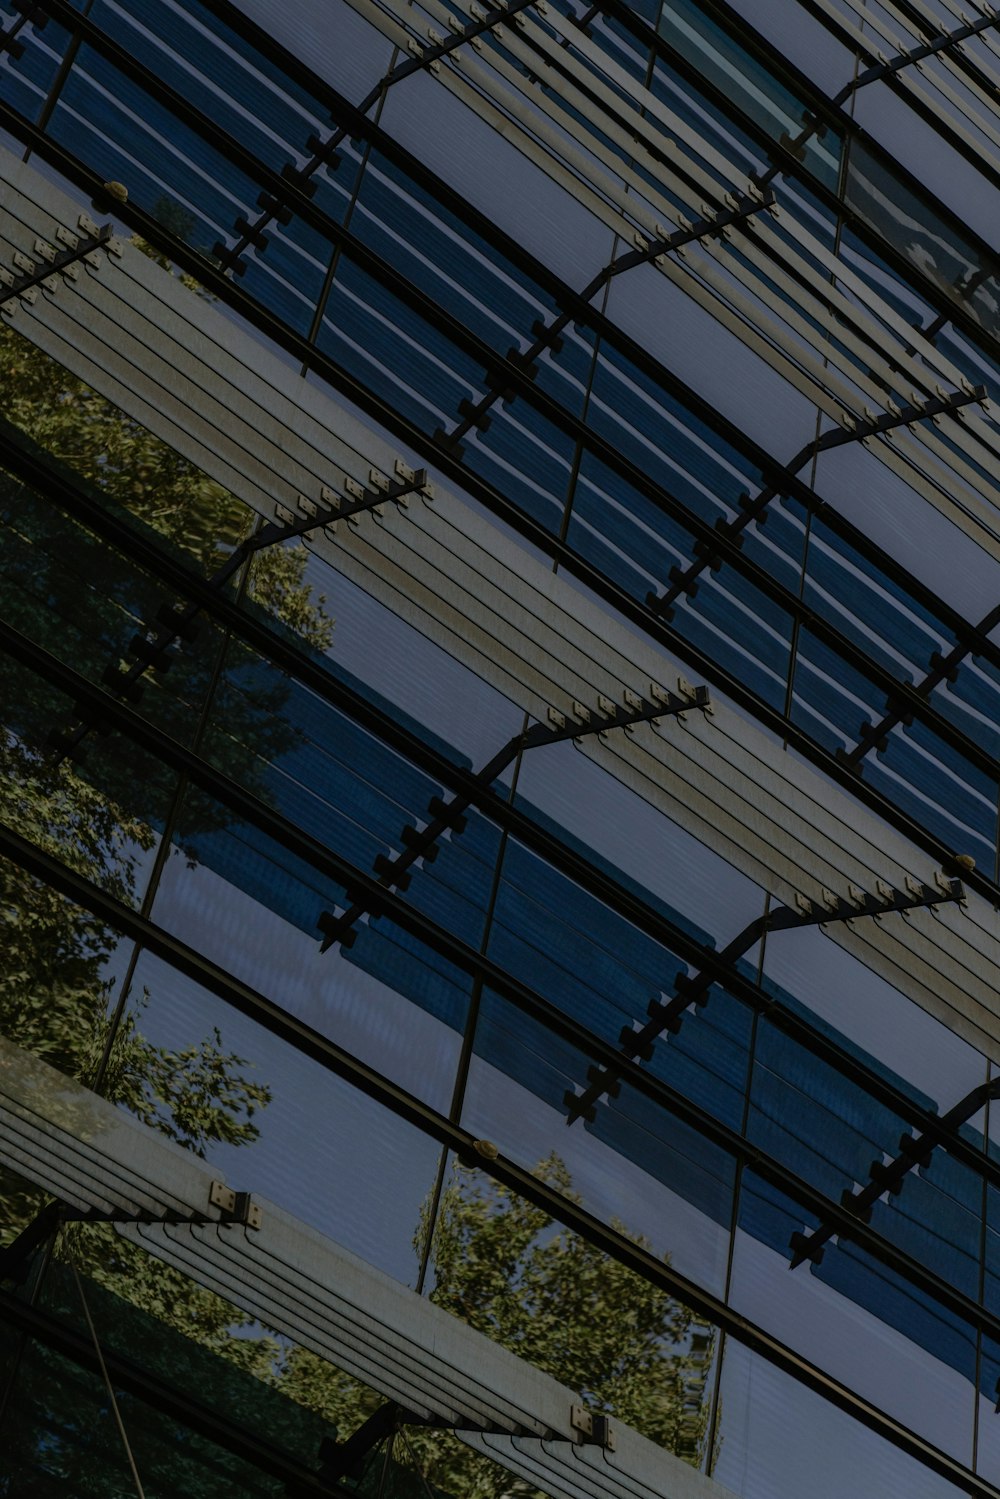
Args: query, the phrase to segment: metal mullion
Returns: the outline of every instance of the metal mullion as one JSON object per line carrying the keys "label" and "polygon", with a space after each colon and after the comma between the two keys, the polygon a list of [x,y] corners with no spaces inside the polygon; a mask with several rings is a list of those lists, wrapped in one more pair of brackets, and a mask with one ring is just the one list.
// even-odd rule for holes
{"label": "metal mullion", "polygon": [[974,1477],[955,1460],[852,1391],[692,1281],[680,1275],[657,1256],[587,1212],[579,1204],[503,1156],[488,1160],[478,1155],[472,1136],[287,1013],[270,1001],[66,868],[28,845],[10,830],[1,830],[0,844],[8,855],[55,888],[83,901],[94,913],[114,925],[131,927],[137,938],[181,972],[189,974],[223,999],[332,1069],[378,1103],[459,1154],[601,1250],[733,1334],[741,1342],[921,1460],[943,1476],[959,1479],[969,1491],[985,1499],[1000,1499],[1000,1490]]}
{"label": "metal mullion", "polygon": [[[523,986],[474,949],[437,927],[434,922],[369,876],[363,874],[197,754],[176,741],[18,633],[0,623],[3,647],[61,691],[91,705],[118,731],[254,825],[269,838],[326,877],[372,887],[378,906],[436,951],[557,1029],[570,1043],[580,1044],[577,1022]],[[922,1129],[933,1128],[935,1116],[838,1047],[837,1043],[814,1032],[808,1021],[789,1010],[710,949],[685,934],[660,913],[641,908],[580,854],[559,858],[560,846],[524,813],[473,779],[462,793],[488,817],[667,948],[672,956],[694,964],[755,1014],[760,1013],[816,1054],[875,1098]],[[645,1091],[665,1086],[616,1051],[613,1045],[591,1037],[591,1048]],[[995,1183],[1000,1184],[1000,1166],[956,1137],[944,1147]],[[141,921],[150,921],[145,913],[122,907]]]}
{"label": "metal mullion", "polygon": [[[582,309],[579,314],[583,316],[597,329],[599,321],[601,326],[599,331],[610,340],[613,344],[622,348],[627,345],[628,357],[633,357],[643,363],[643,351],[637,346],[631,346],[631,341],[618,330],[606,324],[606,319],[592,309]],[[660,375],[667,387],[679,392],[682,398],[689,403],[693,402],[700,406],[699,400],[695,394],[675,379],[671,378],[666,370],[660,370]],[[775,462],[764,454],[754,454],[752,461],[763,468]],[[840,521],[841,530],[847,526],[834,512],[828,515],[828,521],[836,530]],[[726,441],[737,442],[742,438],[742,442],[748,442],[740,433],[732,432],[726,432]],[[856,534],[852,539],[852,544],[864,552],[864,544],[867,539]],[[928,606],[940,613],[949,608],[943,605],[941,601],[934,601],[932,597]],[[916,580],[911,580],[907,585],[907,591],[913,592],[916,586]],[[700,412],[708,421],[712,413]],[[882,559],[883,563],[887,562],[891,563],[891,559]],[[648,356],[644,362],[648,364]],[[816,500],[813,495],[813,505]]]}
{"label": "metal mullion", "polygon": [[[241,993],[237,1008],[258,1020],[261,1006],[267,1006],[272,1012],[282,1013],[273,1003],[243,986],[181,942],[94,887],[84,878],[60,869],[61,878],[53,878],[55,861],[41,856],[48,865],[48,879],[57,887],[71,882],[79,901],[116,926],[123,927],[127,916],[131,917],[136,939],[155,952],[160,947],[159,955],[182,972],[190,972],[193,964],[200,975],[199,979],[226,1001],[233,1002],[233,993]],[[727,1127],[705,1115],[694,1105],[645,1072],[636,1063],[618,1063],[623,1078],[658,1103],[724,1148],[728,1148],[750,1162],[758,1172],[823,1217],[850,1223],[850,1215],[829,1202],[778,1163],[770,1161],[764,1153],[749,1145]],[[961,1293],[955,1292],[928,1272],[923,1272],[914,1262],[912,1269],[914,1280],[925,1292],[964,1317],[973,1316],[976,1310]],[[871,1252],[909,1279],[907,1256],[895,1253],[891,1244],[872,1232],[850,1224],[853,1234]],[[528,998],[529,1012],[551,1025],[558,1023],[558,1028],[571,1042],[577,1029],[575,1023],[536,996]],[[612,1046],[585,1033],[577,1043],[592,1054],[604,1053],[617,1056]],[[0,829],[0,843],[7,844],[7,852],[19,862],[25,863],[7,831]],[[333,1069],[350,1082],[355,1082],[352,1068],[342,1065],[347,1053],[340,1053],[341,1064]],[[983,1313],[982,1327],[993,1332],[995,1322],[1000,1329],[1000,1321]],[[316,1060],[327,1060],[341,1050],[331,1043],[325,1059],[316,1055],[315,1043],[311,1053]],[[310,1028],[300,1024],[292,1027],[301,1036],[310,1032]],[[364,1090],[381,1102],[385,1101],[369,1088]],[[503,992],[495,977],[487,981]],[[170,951],[163,951],[165,937]],[[139,936],[139,927],[145,928],[143,935]],[[272,1023],[268,1028],[273,1031],[277,1029]],[[526,996],[518,996],[524,1003]]]}
{"label": "metal mullion", "polygon": [[[645,610],[591,566],[554,541],[542,528],[510,507],[492,487],[466,473],[439,451],[437,460],[447,472],[460,476],[459,482],[503,515],[514,527],[553,555],[557,550],[573,573],[653,637],[676,651],[700,673],[724,684],[725,691],[762,721],[786,736],[807,758],[820,766],[904,835],[939,859],[947,853],[942,843],[907,814],[870,788],[858,788],[839,771],[832,757],[795,726],[789,723],[699,650],[673,638],[672,633],[652,625]],[[315,355],[312,361],[337,384],[348,389],[363,409],[375,415],[391,431],[400,433],[419,450],[427,448],[427,438],[381,400],[326,359]],[[89,185],[94,178],[16,117],[16,128],[41,143],[73,180],[82,180]],[[300,341],[264,310],[247,301],[248,315],[285,346],[300,350]],[[163,234],[147,215],[134,215],[155,243]],[[992,887],[975,875],[972,884],[984,894]],[[178,245],[178,258],[194,260]]]}

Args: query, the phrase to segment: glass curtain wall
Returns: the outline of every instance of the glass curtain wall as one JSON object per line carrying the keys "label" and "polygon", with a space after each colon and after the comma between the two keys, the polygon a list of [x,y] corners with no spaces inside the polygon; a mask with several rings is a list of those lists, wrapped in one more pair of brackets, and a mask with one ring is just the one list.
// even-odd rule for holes
{"label": "glass curtain wall", "polygon": [[[303,545],[274,548],[242,567],[198,628],[110,722],[94,712],[93,689],[138,659],[135,643],[177,598],[176,567],[206,579],[259,524],[249,509],[9,331],[2,348],[14,400],[1,431],[5,824],[52,865],[6,839],[4,908],[11,913],[3,1032],[386,1272],[520,1352],[741,1495],[843,1490],[846,1482],[934,1496],[1000,1486],[995,1428],[1000,1331],[994,1272],[995,1121],[980,1107],[907,1172],[903,1189],[852,1221],[849,1201],[928,1124],[992,1081],[989,1061],[817,930],[769,933],[636,1053],[625,1044],[769,906],[769,894],[567,742],[522,752],[387,898],[373,888],[447,796],[525,727],[524,711]],[[480,40],[498,77],[535,80],[558,127],[594,125],[562,179],[501,135],[484,87],[476,110],[425,69],[396,82],[403,54],[364,12],[338,8],[345,46],[316,55],[313,12],[290,11],[272,49],[232,6],[99,1],[50,7],[45,27],[7,6],[0,106],[4,127],[81,181],[126,183],[135,232],[408,441],[579,582],[936,853],[974,856],[980,890],[997,882],[997,564],[912,457],[893,466],[861,439],[817,449],[830,424],[813,395],[831,370],[859,391],[874,378],[901,412],[914,391],[848,323],[820,315],[818,278],[900,328],[923,328],[971,388],[997,386],[989,262],[864,135],[702,6],[608,8],[564,47],[576,8],[550,5],[527,60],[516,37]],[[816,357],[810,385],[744,337],[647,260],[578,294],[627,251],[622,199],[683,207],[691,184],[669,173],[670,151],[697,138],[701,190],[722,200],[730,167],[775,191],[774,243],[740,240],[718,276],[729,306],[742,275],[772,310],[796,302],[780,255],[813,298],[794,326]],[[10,1316],[3,1420],[9,1432],[37,1422],[9,1482],[71,1493],[89,1411],[107,1404],[91,1373]],[[207,1342],[281,1410],[260,1420],[348,1425],[370,1408],[328,1372],[307,1381],[272,1335],[202,1306]],[[153,1314],[144,1260],[108,1266],[70,1236],[14,1296],[65,1321],[78,1265],[112,1328]],[[937,422],[920,463],[988,486],[989,440]],[[548,1212],[446,1143],[460,1129],[553,1190]],[[424,1129],[359,1084],[366,1066],[441,1124]],[[71,1430],[37,1414],[61,1381],[73,1385]],[[38,1198],[9,1183],[9,1229],[31,1221]],[[442,1492],[471,1481],[435,1447]],[[150,1423],[143,1465],[156,1471],[167,1437]],[[795,1265],[798,1244],[825,1234],[822,1252]],[[646,135],[623,144],[639,97]]]}

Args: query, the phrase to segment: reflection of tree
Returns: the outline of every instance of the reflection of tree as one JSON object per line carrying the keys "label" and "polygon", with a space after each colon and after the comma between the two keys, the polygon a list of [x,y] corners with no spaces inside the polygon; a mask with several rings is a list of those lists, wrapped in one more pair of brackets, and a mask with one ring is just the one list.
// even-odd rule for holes
{"label": "reflection of tree", "polygon": [[[555,1225],[543,1211],[475,1172],[458,1166],[443,1196],[431,1239],[436,1282],[430,1299],[582,1394],[594,1408],[611,1412],[662,1446],[698,1463],[706,1428],[705,1384],[712,1343],[712,1327],[685,1307],[573,1233]],[[554,1153],[539,1165],[536,1174],[567,1197],[574,1198],[570,1173]],[[611,1226],[629,1238],[625,1224],[615,1220]]]}
{"label": "reflection of tree", "polygon": [[[430,1300],[580,1393],[592,1408],[605,1411],[696,1466],[702,1461],[708,1426],[707,1380],[715,1346],[711,1325],[514,1194],[475,1171],[458,1165],[441,1199],[430,1239],[434,1280]],[[394,1461],[419,1468],[435,1490],[464,1499],[495,1499],[532,1492],[529,1486],[447,1434],[413,1426],[393,1446]],[[305,1351],[287,1354],[279,1377],[280,1388],[327,1418],[344,1438],[376,1409],[378,1398]],[[554,1154],[538,1165],[538,1176],[573,1198],[571,1178],[565,1164]],[[431,1223],[428,1205],[413,1240],[419,1257]]]}
{"label": "reflection of tree", "polygon": [[[552,1222],[544,1213],[474,1173],[457,1167],[431,1226],[429,1210],[417,1230],[418,1254],[432,1229],[433,1301],[673,1451],[697,1464],[706,1441],[706,1373],[712,1354],[712,1330],[686,1309]],[[14,865],[0,861],[0,901],[6,933],[0,964],[0,1032],[60,1070],[92,1085],[186,1148],[204,1155],[214,1143],[252,1143],[271,1093],[226,1046],[218,1030],[177,1049],[156,1046],[142,1033],[145,996],[129,1001],[112,1036],[108,1016],[115,993],[107,972],[117,941],[105,925]],[[8,665],[0,674],[6,720],[0,731],[0,819],[126,904],[138,903],[143,862],[151,854],[177,788],[157,763],[111,740],[96,740],[83,767],[57,766],[40,748],[48,730],[65,722],[68,704],[25,671]],[[208,575],[239,540],[249,519],[245,507],[133,421],[6,329],[0,329],[0,374],[7,397],[5,417],[77,475]],[[56,1262],[70,1260],[104,1292],[108,1320],[155,1319],[167,1338],[180,1334],[348,1435],[380,1402],[374,1394],[321,1360],[262,1331],[220,1299],[100,1225],[64,1228]],[[92,674],[124,653],[128,639],[163,599],[162,591],[95,537],[0,472],[0,497],[10,520],[3,572],[6,617],[21,630]],[[294,743],[293,731],[280,720],[285,688],[230,645],[227,668],[241,680],[227,707],[226,732],[211,743],[227,772],[264,792],[259,769]],[[463,1499],[499,1499],[526,1487],[448,1434],[413,1427],[392,1448],[403,1471],[418,1466],[437,1489]],[[299,545],[260,553],[248,585],[256,601],[312,648],[327,648],[333,624],[303,578],[307,552]],[[150,685],[143,708],[170,732],[187,739],[216,674],[221,641],[212,652],[184,652],[162,686]],[[37,1441],[66,1464],[66,1480],[89,1494],[85,1452],[74,1457],[72,1428],[85,1424],[82,1405],[73,1410],[73,1378],[48,1361],[29,1397],[49,1412]],[[41,1206],[41,1195],[8,1174],[0,1174],[0,1239],[10,1239]],[[183,817],[188,837],[213,826],[219,811],[189,797]],[[554,1155],[537,1168],[543,1178],[570,1196],[569,1172]],[[69,1383],[43,1393],[46,1378]]]}
{"label": "reflection of tree", "polygon": [[[145,995],[131,1000],[112,1039],[108,1018],[113,983],[105,974],[117,940],[105,925],[7,861],[0,863],[0,904],[6,938],[0,957],[0,1031],[70,1075],[92,1084],[101,1070],[101,1090],[186,1147],[203,1154],[209,1142],[242,1143],[256,1138],[255,1110],[267,1105],[269,1090],[246,1074],[244,1061],[227,1051],[217,1029],[181,1048],[156,1047],[142,1032]],[[0,665],[0,819],[121,901],[136,904],[138,872],[163,826],[177,786],[155,761],[116,740],[92,739],[82,769],[56,765],[42,748],[49,730],[66,725],[73,706],[23,668]],[[143,428],[8,328],[0,328],[0,376],[6,396],[4,416],[114,508],[123,508],[205,576],[223,559],[253,519],[245,506]],[[93,677],[118,660],[167,595],[96,536],[0,471],[0,501],[7,520],[1,566],[4,616],[15,627]],[[260,767],[294,743],[294,731],[279,718],[286,685],[251,670],[251,685],[236,696],[218,754],[227,772],[260,789]],[[329,646],[333,623],[303,577],[307,553],[299,546],[260,553],[249,586],[257,601],[317,650]],[[169,731],[188,741],[219,661],[223,642],[209,634],[208,648],[180,653],[164,686],[149,685],[143,707]],[[12,1180],[0,1181],[0,1231],[9,1238],[36,1208],[40,1199]],[[106,1281],[130,1258],[130,1274],[143,1278],[146,1257],[124,1246],[105,1266],[98,1251],[87,1262]],[[220,810],[189,796],[185,811],[186,833],[219,823]],[[238,671],[248,658],[230,645],[227,662]]]}

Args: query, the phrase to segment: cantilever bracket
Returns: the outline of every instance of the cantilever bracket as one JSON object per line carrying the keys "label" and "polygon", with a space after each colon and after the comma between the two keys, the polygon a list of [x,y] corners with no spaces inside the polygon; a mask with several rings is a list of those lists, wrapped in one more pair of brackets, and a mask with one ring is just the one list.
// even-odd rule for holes
{"label": "cantilever bracket", "polygon": [[[938,872],[933,888],[907,876],[905,893],[878,879],[875,896],[851,886],[847,897],[840,897],[824,888],[817,901],[798,895],[794,906],[779,905],[746,926],[730,943],[693,975],[678,973],[674,980],[674,994],[669,1000],[653,999],[648,1006],[646,1024],[622,1027],[619,1038],[623,1060],[650,1061],[654,1044],[664,1031],[677,1035],[686,1012],[693,1004],[703,1008],[709,1001],[711,988],[721,974],[752,948],[766,932],[843,922],[897,912],[904,915],[913,910],[966,900],[962,882]],[[606,1094],[616,1096],[621,1076],[614,1066],[588,1068],[588,1086],[579,1092],[568,1089],[563,1098],[569,1125],[582,1116],[590,1123],[595,1119],[595,1104]]]}
{"label": "cantilever bracket", "polygon": [[[1000,1098],[1000,1078],[974,1089],[942,1116],[930,1124],[915,1137],[907,1133],[901,1136],[897,1155],[889,1161],[874,1160],[869,1169],[869,1182],[855,1191],[845,1190],[841,1198],[841,1207],[860,1222],[867,1223],[870,1219],[873,1206],[885,1193],[894,1196],[901,1192],[908,1174],[918,1165],[925,1169],[929,1166],[933,1150],[944,1143],[952,1132],[971,1117],[989,1100]],[[822,1223],[809,1234],[795,1232],[790,1239],[791,1256],[789,1268],[795,1269],[807,1259],[818,1265],[823,1257],[823,1246],[835,1235],[846,1236],[850,1230],[844,1225]]]}
{"label": "cantilever bracket", "polygon": [[604,1414],[592,1411],[582,1404],[575,1403],[571,1406],[570,1423],[577,1435],[576,1439],[580,1445],[591,1445],[600,1447],[607,1451],[614,1452],[617,1444],[615,1432],[608,1417]]}
{"label": "cantilever bracket", "polygon": [[[269,242],[264,231],[273,220],[287,226],[293,216],[287,201],[288,188],[312,198],[317,187],[311,178],[322,165],[337,167],[339,145],[352,134],[351,126],[340,126],[324,141],[312,133],[306,142],[307,160],[301,168],[288,162],[281,168],[280,183],[258,195],[259,215],[252,223],[242,216],[233,224],[238,240],[229,248],[220,240],[214,245],[212,253],[222,269],[242,277],[247,267],[242,253],[253,244],[264,252]],[[391,87],[418,71],[439,72],[442,60],[468,42],[475,46],[483,33],[509,23],[517,14],[535,4],[538,0],[511,0],[510,4],[497,3],[484,10],[476,5],[474,18],[465,26],[456,28],[452,36],[443,38],[431,28],[427,32],[430,45],[425,47],[412,36],[406,41],[410,57],[392,68],[352,111],[356,119],[362,119]]]}
{"label": "cantilever bracket", "polygon": [[[567,326],[578,318],[594,297],[615,277],[641,264],[653,262],[696,241],[722,235],[731,225],[773,208],[774,194],[751,182],[749,192],[742,196],[726,194],[726,207],[693,223],[678,215],[681,228],[669,233],[665,231],[651,242],[638,231],[633,236],[638,248],[619,257],[601,269],[592,279],[548,325],[536,320],[532,327],[535,338],[527,350],[510,349],[505,359],[523,381],[536,378],[535,362],[546,349],[558,350],[561,346],[561,337]],[[485,430],[491,419],[488,412],[498,399],[509,400],[514,394],[510,375],[501,368],[497,373],[486,372],[490,389],[475,403],[465,399],[459,406],[460,421],[449,433],[440,427],[433,436],[440,442],[454,448],[471,429]]]}
{"label": "cantilever bracket", "polygon": [[105,1223],[113,1226],[141,1224],[146,1225],[208,1226],[214,1224],[243,1225],[257,1230],[261,1225],[263,1215],[248,1193],[235,1192],[220,1181],[212,1181],[209,1194],[209,1206],[219,1209],[218,1216],[210,1213],[141,1210],[133,1212],[117,1207],[106,1210],[96,1208],[80,1209],[57,1199],[50,1202],[26,1225],[9,1245],[0,1250],[0,1280],[23,1281],[31,1255],[61,1226],[68,1223]]}
{"label": "cantilever bracket", "polygon": [[[299,496],[300,516],[283,505],[276,505],[276,517],[238,546],[208,580],[209,587],[220,591],[250,558],[271,547],[321,529],[332,539],[337,521],[353,522],[358,515],[369,512],[381,513],[384,504],[406,505],[408,496],[417,493],[432,501],[435,493],[424,469],[413,470],[402,460],[397,460],[395,480],[372,468],[368,487],[348,477],[344,480],[345,499],[324,484],[319,502]],[[126,650],[134,661],[124,670],[113,664],[105,669],[101,681],[117,695],[135,705],[145,691],[142,679],[150,669],[163,675],[172,665],[171,648],[179,641],[192,642],[197,634],[196,622],[202,606],[194,604],[179,608],[164,604],[147,634],[135,633]],[[58,759],[80,760],[80,745],[91,729],[101,733],[100,725],[84,719],[73,728],[50,731],[48,743]]]}
{"label": "cantilever bracket", "polygon": [[[668,576],[670,587],[661,595],[651,590],[646,597],[647,606],[658,616],[670,620],[675,602],[682,593],[694,598],[698,585],[697,580],[707,567],[717,571],[727,552],[743,547],[742,534],[751,523],[764,524],[767,518],[767,507],[781,492],[781,482],[773,482],[752,497],[746,492],[739,497],[738,511],[730,521],[718,520],[715,527],[718,538],[695,542],[695,559],[685,568],[672,567]],[[974,386],[970,384],[957,392],[941,394],[920,405],[893,406],[884,414],[861,422],[846,416],[842,426],[832,428],[807,444],[782,468],[781,473],[790,480],[818,453],[856,442],[863,442],[880,435],[888,436],[897,428],[956,411],[973,402],[984,403],[989,395],[984,386]]]}
{"label": "cantilever bracket", "polygon": [[[619,728],[628,733],[641,722],[657,723],[661,718],[680,717],[694,708],[710,714],[712,710],[709,694],[704,686],[693,686],[680,677],[676,694],[651,683],[649,699],[625,689],[621,708],[601,694],[594,710],[575,700],[569,713],[550,708],[547,723],[537,723],[512,738],[473,778],[477,787],[488,787],[522,752],[571,739],[576,742],[593,735],[602,736]],[[432,819],[422,829],[406,825],[399,836],[404,848],[395,856],[378,855],[373,866],[381,884],[405,891],[409,883],[411,867],[419,858],[431,863],[437,855],[439,838],[447,831],[463,832],[466,824],[466,814],[475,793],[457,793],[447,803],[435,796],[428,807]],[[329,911],[321,912],[316,927],[322,934],[321,953],[339,942],[345,949],[353,945],[355,924],[372,906],[371,896],[355,901],[339,916]]]}
{"label": "cantilever bracket", "polygon": [[55,236],[67,247],[59,251],[38,236],[34,241],[32,256],[17,250],[13,258],[17,274],[0,266],[0,307],[5,307],[23,297],[29,301],[35,300],[39,286],[52,291],[60,284],[54,278],[65,272],[77,273],[72,268],[104,247],[112,247],[120,254],[118,242],[113,240],[113,226],[109,223],[99,228],[88,221],[89,231],[82,236],[59,228]]}

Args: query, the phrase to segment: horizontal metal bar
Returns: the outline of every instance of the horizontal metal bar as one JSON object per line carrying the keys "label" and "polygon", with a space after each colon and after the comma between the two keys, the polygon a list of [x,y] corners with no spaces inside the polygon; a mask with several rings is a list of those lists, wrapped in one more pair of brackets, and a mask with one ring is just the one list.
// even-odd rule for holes
{"label": "horizontal metal bar", "polygon": [[[96,504],[86,518],[98,521],[99,532],[126,546],[141,564],[200,599],[217,618],[246,641],[404,755],[462,795],[551,864],[594,893],[612,909],[673,950],[682,959],[714,973],[718,981],[738,999],[756,1009],[766,1009],[807,1048],[847,1075],[862,1079],[864,1086],[903,1116],[920,1122],[925,1116],[907,1095],[897,1090],[780,1006],[772,1011],[773,1001],[718,961],[719,954],[696,943],[687,932],[669,922],[514,807],[361,698],[228,601],[218,598],[206,582],[193,578],[179,563],[161,553],[155,543],[143,540]],[[89,705],[94,719],[110,723],[196,779],[241,814],[255,817],[252,801],[217,777],[208,785],[196,759],[185,759],[186,752],[164,740],[143,719],[4,624],[0,629],[5,648],[65,691],[70,698]],[[341,882],[356,872],[341,865],[331,866],[320,853],[320,866]],[[271,821],[260,825],[280,842],[288,835],[271,813]],[[979,1165],[1000,1182],[1000,1168],[988,1161]],[[408,909],[402,902],[395,914],[405,920]],[[310,855],[305,844],[296,846],[308,860]],[[370,893],[384,893],[373,879]]]}
{"label": "horizontal metal bar", "polygon": [[673,1270],[666,1262],[590,1214],[563,1193],[500,1154],[484,1156],[471,1135],[328,1040],[140,914],[47,855],[12,830],[0,824],[0,850],[33,875],[79,903],[268,1029],[337,1073],[373,1099],[454,1151],[463,1162],[482,1170],[599,1249],[715,1323],[741,1343],[950,1480],[960,1483],[979,1499],[1000,1499],[1000,1489],[969,1473],[961,1464],[824,1372],[710,1293]]}
{"label": "horizontal metal bar", "polygon": [[[1000,1339],[1000,1318],[994,1323],[982,1308],[831,1203],[821,1193],[661,1079],[644,1071],[631,1057],[620,1057],[612,1045],[581,1029],[571,1017],[524,986],[387,891],[385,913],[411,933],[572,1044],[589,1051],[605,1070],[615,1067],[618,1077],[763,1177],[815,1215],[830,1217],[874,1256],[976,1326],[985,1326]],[[345,861],[295,829],[271,809],[152,726],[138,722],[133,711],[115,703],[108,711],[131,727],[138,742],[187,775],[193,781],[320,872],[344,878]],[[954,1153],[968,1155],[982,1170],[988,1163],[986,1157],[955,1137],[944,1136],[939,1142]],[[731,963],[734,953],[756,937],[749,929],[717,956],[720,964]],[[910,1106],[922,1120],[923,1135],[941,1135],[943,1121]],[[762,1012],[775,1021],[779,1007],[769,996],[759,995]],[[76,897],[84,905],[88,882],[78,881]],[[753,924],[755,934],[764,924],[764,919]],[[41,650],[29,645],[26,657]],[[347,876],[360,877],[347,865]],[[67,667],[61,675],[75,675]],[[772,913],[778,919],[783,907]]]}
{"label": "horizontal metal bar", "polygon": [[[102,1341],[101,1354],[114,1388],[129,1394],[156,1412],[265,1473],[294,1486],[296,1495],[327,1499],[337,1491],[298,1460],[267,1441],[258,1427],[246,1427],[192,1397],[190,1387],[157,1378],[146,1365],[132,1361]],[[101,1363],[91,1340],[60,1317],[0,1289],[0,1321],[95,1375],[102,1375]],[[288,1399],[275,1393],[272,1400]],[[204,1349],[205,1360],[214,1356]]]}

